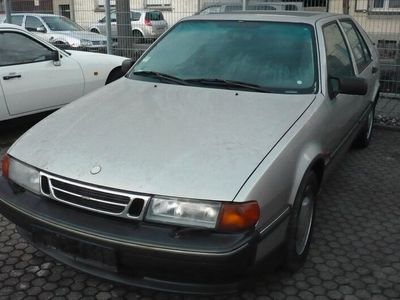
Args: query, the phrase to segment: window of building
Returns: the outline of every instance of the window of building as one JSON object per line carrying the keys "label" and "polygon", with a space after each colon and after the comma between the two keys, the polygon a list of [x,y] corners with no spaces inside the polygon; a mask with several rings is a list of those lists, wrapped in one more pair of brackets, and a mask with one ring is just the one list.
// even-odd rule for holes
{"label": "window of building", "polygon": [[400,14],[400,0],[370,0],[370,10],[376,12],[381,12],[379,11],[386,12],[399,12]]}
{"label": "window of building", "polygon": [[145,0],[145,4],[147,8],[155,8],[153,7],[160,8],[170,8],[172,0]]}

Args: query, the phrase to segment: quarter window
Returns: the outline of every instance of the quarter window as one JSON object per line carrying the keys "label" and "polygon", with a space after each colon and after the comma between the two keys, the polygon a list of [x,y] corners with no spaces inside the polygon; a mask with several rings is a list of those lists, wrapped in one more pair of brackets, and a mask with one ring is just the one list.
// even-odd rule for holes
{"label": "quarter window", "polygon": [[328,75],[336,77],[345,76],[350,76],[354,75],[353,67],[351,61],[350,54],[342,34],[337,23],[333,23],[326,25],[323,29],[327,59],[327,65]]}
{"label": "quarter window", "polygon": [[28,37],[24,35],[18,33],[10,32],[2,32],[0,35],[0,66],[23,64],[46,61],[47,60],[51,60],[51,51],[47,48]]}
{"label": "quarter window", "polygon": [[346,21],[341,21],[341,24],[347,37],[349,41],[350,47],[352,50],[357,66],[360,73],[366,68],[371,61],[371,55],[365,42],[358,30],[355,26],[354,23],[349,20],[344,20]]}

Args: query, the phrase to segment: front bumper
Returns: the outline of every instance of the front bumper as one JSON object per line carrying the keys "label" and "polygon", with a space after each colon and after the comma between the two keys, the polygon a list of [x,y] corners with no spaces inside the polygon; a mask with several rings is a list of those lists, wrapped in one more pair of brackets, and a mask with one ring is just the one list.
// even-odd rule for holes
{"label": "front bumper", "polygon": [[168,291],[202,294],[217,294],[234,292],[246,278],[253,268],[259,236],[255,231],[233,234],[223,234],[206,231],[189,231],[181,235],[176,235],[177,228],[142,222],[137,222],[100,215],[64,205],[49,199],[26,192],[16,193],[5,179],[0,177],[0,212],[17,225],[22,235],[29,240],[39,249],[58,260],[88,273],[111,280],[139,287]]}

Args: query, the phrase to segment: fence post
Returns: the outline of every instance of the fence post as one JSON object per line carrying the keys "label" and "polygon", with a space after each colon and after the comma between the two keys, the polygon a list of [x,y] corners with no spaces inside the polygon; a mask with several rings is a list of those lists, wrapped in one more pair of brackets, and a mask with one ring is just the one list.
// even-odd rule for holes
{"label": "fence post", "polygon": [[105,0],[105,4],[106,22],[106,27],[107,45],[107,53],[109,54],[113,54],[113,50],[112,46],[113,41],[112,38],[111,21],[111,17],[110,0]]}
{"label": "fence post", "polygon": [[246,9],[246,0],[242,0],[242,10],[245,11]]}
{"label": "fence post", "polygon": [[130,58],[134,58],[134,44],[139,41],[134,41],[131,22],[130,13],[130,0],[117,0],[116,3],[117,20],[118,42],[118,47],[121,51],[120,55],[125,56]]}
{"label": "fence post", "polygon": [[11,23],[11,9],[10,0],[4,0],[3,5],[4,3],[4,8],[6,16],[6,23],[12,24]]}

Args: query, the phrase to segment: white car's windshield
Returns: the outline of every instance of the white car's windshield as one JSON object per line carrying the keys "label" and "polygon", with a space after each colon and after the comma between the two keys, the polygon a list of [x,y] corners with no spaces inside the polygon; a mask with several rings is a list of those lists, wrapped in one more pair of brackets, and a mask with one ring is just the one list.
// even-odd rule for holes
{"label": "white car's windshield", "polygon": [[213,21],[185,21],[179,24],[150,50],[138,63],[128,77],[143,80],[156,79],[171,83],[215,86],[223,88],[232,88],[231,84],[242,84],[243,89],[252,85],[257,89],[264,88],[267,92],[290,93],[314,93],[316,86],[315,48],[313,27],[306,24],[275,22]]}
{"label": "white car's windshield", "polygon": [[45,16],[47,17],[42,17],[43,20],[49,28],[53,31],[83,31],[84,29],[75,23],[63,17],[56,17],[58,16],[53,17],[49,17]]}

